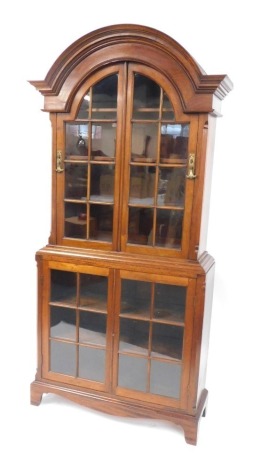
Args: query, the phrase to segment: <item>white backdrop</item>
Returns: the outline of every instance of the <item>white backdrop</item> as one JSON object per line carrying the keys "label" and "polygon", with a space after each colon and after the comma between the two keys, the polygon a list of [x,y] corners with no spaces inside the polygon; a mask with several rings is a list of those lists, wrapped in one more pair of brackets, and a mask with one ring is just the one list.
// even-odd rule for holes
{"label": "white backdrop", "polygon": [[[197,470],[231,468],[252,469],[252,429],[248,426],[252,420],[251,394],[253,309],[251,296],[252,282],[252,147],[251,143],[252,121],[252,51],[253,35],[248,1],[235,2],[213,0],[209,5],[199,0],[140,2],[129,0],[125,3],[108,0],[89,2],[74,0],[68,3],[57,0],[43,3],[30,0],[16,1],[0,6],[1,62],[1,127],[0,136],[1,182],[0,186],[1,236],[1,321],[0,350],[1,384],[0,418],[2,431],[0,461],[2,469],[27,468],[34,464],[38,469],[101,468],[122,469],[185,468]],[[108,417],[52,396],[45,396],[40,407],[29,406],[29,384],[34,378],[36,366],[36,269],[34,258],[35,251],[46,244],[50,230],[50,172],[51,132],[48,114],[40,111],[43,106],[43,98],[26,80],[42,80],[53,63],[63,50],[81,36],[97,28],[118,23],[136,23],[156,28],[171,36],[187,49],[208,74],[228,74],[234,83],[234,89],[226,98],[222,105],[223,117],[218,120],[217,127],[208,244],[208,251],[216,258],[216,272],[207,382],[209,401],[207,417],[201,420],[198,447],[185,444],[182,430],[173,426],[149,421],[134,421]]]}

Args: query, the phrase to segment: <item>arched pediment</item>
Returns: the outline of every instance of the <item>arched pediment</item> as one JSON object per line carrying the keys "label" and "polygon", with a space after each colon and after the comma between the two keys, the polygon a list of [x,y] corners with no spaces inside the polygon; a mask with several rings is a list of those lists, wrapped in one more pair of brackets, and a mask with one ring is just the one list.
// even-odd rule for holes
{"label": "arched pediment", "polygon": [[63,52],[51,67],[43,81],[29,81],[44,97],[44,110],[51,112],[69,112],[74,96],[82,84],[93,72],[110,63],[130,61],[147,64],[166,76],[175,88],[178,93],[184,113],[210,112],[219,113],[220,109],[220,102],[232,88],[232,83],[226,75],[207,75],[185,49],[169,36],[152,28],[143,26],[122,24],[102,28],[85,35],[76,41]]}

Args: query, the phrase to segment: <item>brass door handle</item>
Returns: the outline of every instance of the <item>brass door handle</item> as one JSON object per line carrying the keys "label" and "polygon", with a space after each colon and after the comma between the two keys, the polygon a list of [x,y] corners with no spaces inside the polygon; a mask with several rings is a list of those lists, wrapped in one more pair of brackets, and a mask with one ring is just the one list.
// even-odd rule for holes
{"label": "brass door handle", "polygon": [[62,155],[62,153],[59,149],[57,152],[56,159],[56,172],[61,173],[64,171]]}
{"label": "brass door handle", "polygon": [[194,153],[190,153],[188,158],[188,162],[186,178],[191,179],[195,179],[197,175],[195,173],[195,159],[196,157]]}

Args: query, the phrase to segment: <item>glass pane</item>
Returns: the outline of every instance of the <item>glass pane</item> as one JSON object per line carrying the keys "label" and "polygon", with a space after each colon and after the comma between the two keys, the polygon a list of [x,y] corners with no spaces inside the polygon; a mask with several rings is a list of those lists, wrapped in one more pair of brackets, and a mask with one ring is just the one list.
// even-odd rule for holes
{"label": "glass pane", "polygon": [[182,359],[183,336],[184,329],[181,327],[169,325],[161,323],[153,323],[152,340],[152,350],[151,355],[153,356],[167,358]]}
{"label": "glass pane", "polygon": [[107,312],[107,301],[108,281],[107,277],[85,274],[80,274],[80,306],[83,308],[87,308],[94,311]]}
{"label": "glass pane", "polygon": [[92,117],[98,119],[116,119],[117,97],[118,76],[115,74],[107,77],[97,83],[92,89]]}
{"label": "glass pane", "polygon": [[66,159],[75,160],[87,160],[88,156],[88,143],[89,125],[84,123],[83,124],[75,123],[67,123],[66,126],[66,147],[65,149]]}
{"label": "glass pane", "polygon": [[54,372],[68,375],[75,376],[76,372],[76,345],[59,341],[53,341],[53,339],[50,343],[50,370]]}
{"label": "glass pane", "polygon": [[92,124],[92,159],[96,161],[111,161],[114,159],[115,155],[116,127],[116,123],[100,123]]}
{"label": "glass pane", "polygon": [[168,96],[164,93],[163,100],[162,115],[162,119],[170,120],[174,120],[175,119],[173,107],[170,100],[169,100]]}
{"label": "glass pane", "polygon": [[50,313],[50,336],[55,338],[59,338],[66,339],[74,341],[76,340],[76,313],[75,309],[64,308],[62,307],[51,306]]}
{"label": "glass pane", "polygon": [[100,382],[104,382],[105,376],[105,352],[104,350],[79,346],[79,371],[78,375],[79,377]]}
{"label": "glass pane", "polygon": [[132,143],[131,158],[133,162],[156,162],[157,156],[157,146],[158,128],[158,124],[154,123],[134,123],[132,126]]}
{"label": "glass pane", "polygon": [[143,75],[136,73],[134,76],[134,89],[133,112],[133,119],[157,119],[159,115],[160,99],[160,86],[155,82],[149,78]]}
{"label": "glass pane", "polygon": [[153,209],[143,208],[129,207],[128,234],[128,242],[133,244],[137,244],[146,245],[150,243],[150,236],[152,236],[153,216]]}
{"label": "glass pane", "polygon": [[168,123],[163,123],[161,126],[161,131],[160,154],[160,159],[161,163],[165,163],[177,160],[181,161],[187,158],[189,129],[189,124],[184,124],[174,123],[176,124]]}
{"label": "glass pane", "polygon": [[122,387],[141,391],[146,392],[147,376],[147,369],[148,361],[143,358],[132,357],[124,355],[119,355],[119,364],[118,385]]}
{"label": "glass pane", "polygon": [[90,95],[90,90],[83,98],[77,117],[79,119],[85,119],[89,117],[89,113]]}
{"label": "glass pane", "polygon": [[181,368],[182,370],[181,365],[164,362],[156,361],[151,361],[150,393],[152,393],[164,396],[175,398],[179,398],[180,396]]}
{"label": "glass pane", "polygon": [[51,294],[50,298],[51,302],[59,302],[63,303],[67,305],[76,305],[76,274],[72,272],[63,271],[59,270],[51,270]]}
{"label": "glass pane", "polygon": [[155,286],[154,316],[154,318],[159,319],[165,321],[176,321],[183,322],[185,314],[186,294],[186,288],[182,286],[176,286],[156,283]]}
{"label": "glass pane", "polygon": [[92,312],[80,311],[79,328],[79,342],[82,343],[104,346],[106,345],[106,315],[102,314],[94,313]]}
{"label": "glass pane", "polygon": [[[65,237],[85,239],[87,238],[87,209],[86,204],[70,203],[65,202]],[[90,231],[94,230],[94,223],[91,219],[90,226]]]}
{"label": "glass pane", "polygon": [[123,279],[121,285],[121,314],[136,315],[139,317],[150,318],[151,302],[151,283],[147,282],[133,280],[129,280]]}
{"label": "glass pane", "polygon": [[95,229],[90,232],[90,239],[110,242],[112,241],[113,221],[113,207],[108,206],[100,204],[92,204],[90,207],[91,220]]}
{"label": "glass pane", "polygon": [[131,320],[124,318],[120,318],[120,342],[119,347],[120,351],[125,352],[132,352],[146,355],[148,352],[149,328],[149,322],[143,321]]}
{"label": "glass pane", "polygon": [[90,201],[94,201],[113,202],[114,186],[114,166],[108,165],[97,165],[93,164],[91,168],[91,180],[90,197]]}
{"label": "glass pane", "polygon": [[87,196],[87,165],[80,164],[76,163],[65,163],[65,198],[81,200],[81,199],[85,200]]}
{"label": "glass pane", "polygon": [[132,166],[131,169],[130,182],[129,203],[136,204],[153,205],[154,203],[155,176],[155,168],[147,166]]}
{"label": "glass pane", "polygon": [[162,168],[159,174],[158,191],[157,205],[168,205],[179,206],[183,207],[184,203],[185,187],[186,172],[186,168]]}
{"label": "glass pane", "polygon": [[182,231],[183,215],[183,211],[179,210],[168,210],[158,209],[157,212],[157,219],[156,234],[155,245],[158,246],[172,248],[180,248],[181,244]]}

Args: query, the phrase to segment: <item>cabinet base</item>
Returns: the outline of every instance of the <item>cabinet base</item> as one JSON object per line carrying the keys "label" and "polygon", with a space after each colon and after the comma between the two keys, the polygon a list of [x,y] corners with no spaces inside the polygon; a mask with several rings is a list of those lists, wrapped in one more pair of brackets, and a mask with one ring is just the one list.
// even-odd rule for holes
{"label": "cabinet base", "polygon": [[171,422],[183,428],[186,442],[193,445],[197,444],[198,425],[201,417],[205,415],[208,393],[206,389],[203,389],[195,415],[189,415],[182,411],[156,407],[152,403],[152,407],[145,403],[136,402],[132,402],[115,397],[98,394],[77,389],[67,388],[57,384],[46,383],[35,380],[31,385],[31,404],[36,405],[40,405],[43,393],[51,393],[56,394],[73,401],[78,404],[112,415],[135,418],[148,418]]}

